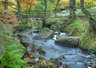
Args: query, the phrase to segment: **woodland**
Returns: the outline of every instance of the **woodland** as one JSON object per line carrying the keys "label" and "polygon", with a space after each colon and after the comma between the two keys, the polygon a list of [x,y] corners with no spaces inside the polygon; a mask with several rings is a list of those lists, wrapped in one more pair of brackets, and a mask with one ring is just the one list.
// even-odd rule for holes
{"label": "woodland", "polygon": [[96,68],[96,0],[0,0],[0,68]]}

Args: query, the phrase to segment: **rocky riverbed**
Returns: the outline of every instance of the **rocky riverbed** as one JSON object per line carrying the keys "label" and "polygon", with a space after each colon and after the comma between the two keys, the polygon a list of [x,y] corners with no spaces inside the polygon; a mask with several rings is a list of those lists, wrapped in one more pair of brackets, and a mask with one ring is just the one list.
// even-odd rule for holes
{"label": "rocky riverbed", "polygon": [[[16,35],[15,36],[18,36],[18,38],[23,40],[20,40],[22,44],[23,43],[23,45],[25,45],[27,50],[27,53],[24,56],[23,59],[26,60],[28,63],[26,65],[30,67],[30,64],[32,66],[33,65],[33,67],[37,68],[39,66],[40,68],[48,68],[48,65],[50,68],[87,68],[90,67],[90,68],[95,68],[96,67],[96,56],[94,54],[92,54],[91,53],[89,54],[84,51],[82,51],[80,48],[77,47],[77,46],[74,47],[74,45],[73,44],[76,43],[77,44],[76,40],[75,42],[73,42],[73,44],[72,44],[72,37],[71,37],[71,41],[70,40],[68,40],[70,37],[67,36],[66,33],[54,32],[54,31],[48,29],[43,29],[43,31],[40,31],[41,30],[29,29],[22,32],[16,33]],[[61,42],[61,45],[59,41],[59,44],[57,44],[55,43],[55,40],[57,40],[59,36],[60,37],[60,36],[62,37],[63,35],[65,38],[69,38],[65,41],[70,43],[73,45],[73,47],[69,47],[68,43],[65,44],[63,43],[63,45],[62,45],[62,42]],[[74,37],[73,37],[73,41],[74,41]],[[77,39],[77,36],[75,40]],[[61,41],[63,40],[61,39]],[[40,33],[40,32],[42,32]],[[39,32],[39,33],[38,33]],[[64,40],[64,39],[63,39]],[[27,46],[26,45],[27,45]],[[68,45],[68,46],[67,45]]]}

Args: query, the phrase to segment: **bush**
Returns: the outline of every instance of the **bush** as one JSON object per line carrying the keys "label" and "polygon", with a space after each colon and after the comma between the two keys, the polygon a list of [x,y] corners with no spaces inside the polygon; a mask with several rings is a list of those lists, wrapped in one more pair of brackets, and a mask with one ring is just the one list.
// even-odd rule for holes
{"label": "bush", "polygon": [[22,64],[26,62],[20,58],[22,58],[22,55],[19,53],[23,50],[21,49],[17,49],[18,47],[18,45],[10,45],[8,46],[7,47],[5,53],[2,59],[1,58],[1,62],[2,66],[9,68],[21,68],[21,66],[24,65]]}
{"label": "bush", "polygon": [[91,50],[96,52],[96,35],[90,32],[86,32],[88,33],[83,33],[81,36],[80,40],[81,46],[89,50],[90,51]]}
{"label": "bush", "polygon": [[3,10],[1,11],[0,12],[0,20],[4,22],[2,23],[6,23],[13,26],[13,27],[19,24],[21,22],[19,21],[18,21],[12,12]]}
{"label": "bush", "polygon": [[29,27],[25,24],[22,24],[14,27],[15,29],[15,31],[22,31],[26,29],[27,28]]}

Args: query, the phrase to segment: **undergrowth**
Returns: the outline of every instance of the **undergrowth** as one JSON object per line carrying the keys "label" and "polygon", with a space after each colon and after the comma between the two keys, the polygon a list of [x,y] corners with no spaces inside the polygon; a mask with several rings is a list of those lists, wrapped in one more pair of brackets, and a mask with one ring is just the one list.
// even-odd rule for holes
{"label": "undergrowth", "polygon": [[81,44],[81,46],[89,50],[89,51],[93,51],[94,52],[95,51],[96,53],[96,35],[91,32],[86,32],[88,33],[83,33],[81,36],[80,40]]}
{"label": "undergrowth", "polygon": [[95,51],[96,53],[96,35],[94,33],[90,32],[90,25],[87,19],[80,18],[76,18],[76,20],[74,22],[67,26],[67,29],[69,33],[67,34],[71,35],[80,36],[80,43],[82,47],[88,49],[90,51]]}
{"label": "undergrowth", "polygon": [[22,54],[19,53],[23,50],[22,49],[18,49],[18,45],[11,45],[7,46],[5,53],[2,59],[1,60],[2,67],[3,66],[6,68],[21,68],[22,66],[25,62],[25,61],[20,58],[22,58]]}
{"label": "undergrowth", "polygon": [[77,35],[78,36],[79,34],[79,37],[84,30],[83,23],[79,18],[75,18],[77,19],[71,24],[67,26],[68,34],[71,35]]}
{"label": "undergrowth", "polygon": [[21,23],[17,18],[16,20],[16,17],[12,12],[4,10],[0,11],[0,20],[4,22],[2,23],[6,23],[13,26],[13,27]]}

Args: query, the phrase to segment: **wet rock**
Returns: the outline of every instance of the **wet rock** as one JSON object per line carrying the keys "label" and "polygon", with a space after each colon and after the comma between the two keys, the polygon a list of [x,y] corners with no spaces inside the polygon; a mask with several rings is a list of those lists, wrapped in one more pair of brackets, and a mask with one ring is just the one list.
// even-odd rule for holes
{"label": "wet rock", "polygon": [[24,47],[28,47],[29,45],[29,43],[21,39],[20,42]]}
{"label": "wet rock", "polygon": [[42,46],[38,46],[36,49],[39,53],[40,54],[44,55],[45,54],[47,53],[42,49]]}
{"label": "wet rock", "polygon": [[65,64],[64,63],[62,68],[69,68],[71,67]]}
{"label": "wet rock", "polygon": [[61,63],[59,59],[54,59],[53,63],[59,67],[60,67],[62,63]]}
{"label": "wet rock", "polygon": [[85,63],[88,67],[93,68],[93,63],[92,62],[89,62]]}
{"label": "wet rock", "polygon": [[65,46],[76,47],[77,47],[79,43],[78,39],[79,41],[79,37],[69,36],[59,36],[55,41],[56,44],[60,44]]}
{"label": "wet rock", "polygon": [[34,38],[35,39],[45,39],[50,38],[54,36],[54,32],[51,30],[47,28],[43,28]]}
{"label": "wet rock", "polygon": [[20,33],[17,34],[18,38],[26,38],[26,36]]}
{"label": "wet rock", "polygon": [[58,59],[60,60],[65,59],[64,55],[61,55],[61,57],[60,55]]}
{"label": "wet rock", "polygon": [[36,64],[36,60],[34,59],[29,59],[31,60],[26,63],[28,64]]}
{"label": "wet rock", "polygon": [[0,64],[0,68],[3,68],[2,64],[1,66]]}
{"label": "wet rock", "polygon": [[39,33],[41,31],[36,29],[35,28],[34,33]]}
{"label": "wet rock", "polygon": [[0,60],[2,58],[5,52],[4,47],[2,46],[0,46]]}

